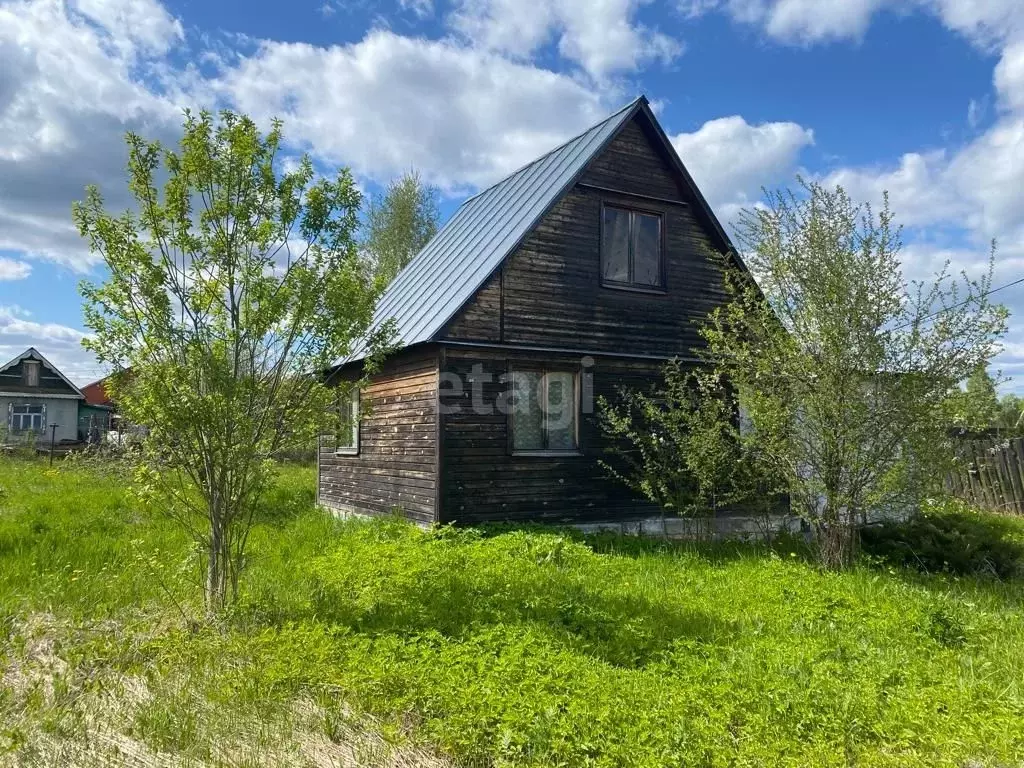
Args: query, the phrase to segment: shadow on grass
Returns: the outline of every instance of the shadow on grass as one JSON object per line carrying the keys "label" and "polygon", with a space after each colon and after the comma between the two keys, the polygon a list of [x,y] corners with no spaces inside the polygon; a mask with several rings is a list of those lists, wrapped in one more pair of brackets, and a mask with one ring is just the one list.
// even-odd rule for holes
{"label": "shadow on grass", "polygon": [[775,533],[770,540],[672,538],[648,535],[632,535],[609,531],[585,533],[575,528],[543,524],[507,524],[495,523],[479,528],[483,537],[493,537],[516,531],[537,534],[556,534],[584,544],[597,554],[628,557],[667,556],[697,556],[709,562],[721,562],[765,556],[771,553],[813,561],[814,557],[813,549],[802,535],[785,532]]}
{"label": "shadow on grass", "polygon": [[713,616],[649,598],[641,583],[625,582],[585,545],[557,535],[529,536],[518,533],[484,539],[478,531],[402,532],[408,528],[395,522],[395,538],[359,538],[318,561],[305,584],[310,600],[290,602],[266,594],[258,609],[262,621],[274,626],[313,618],[369,637],[386,636],[411,637],[434,632],[459,641],[496,627],[515,635],[520,629],[544,636],[554,646],[585,654],[619,667],[640,668],[656,660],[682,640],[702,644],[722,643],[735,636],[737,628]]}
{"label": "shadow on grass", "polygon": [[283,486],[276,484],[270,486],[258,504],[253,516],[253,523],[280,528],[308,513],[315,502],[315,492],[312,488]]}
{"label": "shadow on grass", "polygon": [[876,563],[914,570],[924,574],[947,574],[997,579],[1007,581],[1024,577],[1024,529],[1019,521],[987,514],[960,511],[921,515],[902,522],[889,522],[867,527],[861,533],[862,551]]}
{"label": "shadow on grass", "polygon": [[321,608],[319,614],[362,634],[411,636],[434,631],[451,638],[463,638],[488,628],[500,626],[508,630],[521,626],[546,635],[554,645],[593,656],[612,665],[629,668],[641,668],[671,649],[675,642],[683,639],[700,643],[716,643],[736,634],[733,628],[708,615],[658,606],[645,598],[613,596],[579,587],[555,588],[529,599],[513,599],[499,588],[479,588],[456,576],[441,584],[426,585],[426,589],[397,590],[368,612],[352,611],[337,603],[333,615]]}

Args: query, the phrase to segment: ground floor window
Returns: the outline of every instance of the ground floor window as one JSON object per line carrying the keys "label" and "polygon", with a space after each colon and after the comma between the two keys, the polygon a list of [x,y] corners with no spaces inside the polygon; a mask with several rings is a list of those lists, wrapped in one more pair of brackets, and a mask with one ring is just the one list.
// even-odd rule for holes
{"label": "ground floor window", "polygon": [[510,410],[511,448],[514,453],[545,452],[574,452],[579,450],[578,428],[579,395],[578,376],[577,371],[522,367],[513,369],[511,373],[511,406]]}
{"label": "ground floor window", "polygon": [[46,406],[42,404],[11,404],[9,418],[9,428],[11,432],[26,432],[30,431],[43,432],[46,426]]}
{"label": "ground floor window", "polygon": [[358,387],[351,386],[347,387],[343,386],[338,387],[338,427],[336,437],[336,453],[353,455],[358,453],[359,447],[360,391]]}

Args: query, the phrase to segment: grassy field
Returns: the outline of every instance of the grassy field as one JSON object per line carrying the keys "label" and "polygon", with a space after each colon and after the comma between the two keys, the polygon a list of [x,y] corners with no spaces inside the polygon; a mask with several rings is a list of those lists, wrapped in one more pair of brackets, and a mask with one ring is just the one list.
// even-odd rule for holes
{"label": "grassy field", "polygon": [[874,564],[840,575],[821,573],[795,549],[675,546],[611,537],[585,541],[551,532],[420,531],[396,521],[339,523],[313,509],[312,470],[288,467],[260,516],[240,603],[216,628],[197,621],[198,574],[187,541],[164,519],[139,513],[115,470],[11,460],[0,461],[0,764],[274,765],[799,766],[1020,766],[1024,758],[1024,587],[1020,580],[929,575]]}

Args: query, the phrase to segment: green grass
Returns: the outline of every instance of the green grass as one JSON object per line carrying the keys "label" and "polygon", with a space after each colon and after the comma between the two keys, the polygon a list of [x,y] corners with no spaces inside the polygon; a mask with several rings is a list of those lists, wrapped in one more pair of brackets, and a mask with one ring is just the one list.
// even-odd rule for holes
{"label": "green grass", "polygon": [[[89,723],[82,705],[97,680],[137,681],[146,691],[122,717],[124,733],[150,750],[212,763],[251,733],[279,733],[257,724],[280,723],[330,745],[371,716],[386,740],[422,744],[454,761],[486,765],[1019,766],[1024,758],[1024,588],[1019,580],[927,575],[888,566],[862,566],[846,574],[822,573],[799,553],[742,546],[674,546],[606,536],[588,541],[558,532],[419,530],[397,521],[341,523],[313,510],[311,470],[289,467],[260,515],[240,601],[221,626],[198,623],[198,575],[187,542],[168,521],[138,514],[116,473],[11,460],[0,463],[0,605],[7,631],[0,666],[30,666],[42,637],[50,638],[59,669],[44,691],[0,690],[0,742],[21,756],[40,732],[56,740],[78,738]],[[1015,520],[1001,528],[1008,537],[1024,531]]]}

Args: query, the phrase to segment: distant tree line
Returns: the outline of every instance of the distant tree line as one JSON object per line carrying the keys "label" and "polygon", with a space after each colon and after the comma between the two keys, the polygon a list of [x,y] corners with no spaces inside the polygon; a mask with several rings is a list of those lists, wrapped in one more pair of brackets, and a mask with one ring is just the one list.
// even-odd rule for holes
{"label": "distant tree line", "polygon": [[1024,398],[1012,393],[999,397],[997,390],[998,380],[983,366],[979,366],[967,379],[961,391],[954,392],[947,403],[948,415],[951,426],[968,433],[994,433],[1001,437],[1024,437]]}

